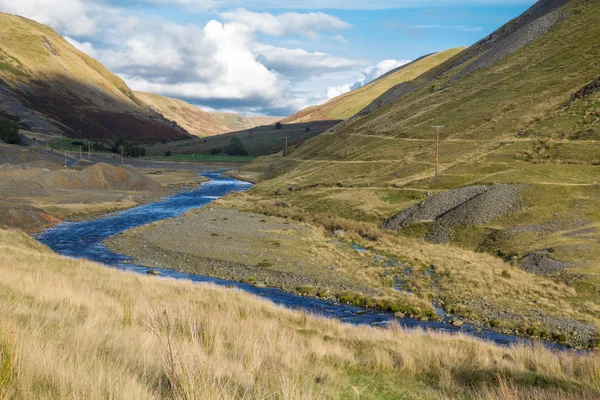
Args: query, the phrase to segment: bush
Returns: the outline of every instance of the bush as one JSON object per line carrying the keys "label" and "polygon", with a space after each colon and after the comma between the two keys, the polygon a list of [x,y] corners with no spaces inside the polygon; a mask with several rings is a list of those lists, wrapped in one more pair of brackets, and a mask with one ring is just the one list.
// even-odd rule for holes
{"label": "bush", "polygon": [[307,133],[310,132],[311,128],[307,126],[305,129],[306,134]]}
{"label": "bush", "polygon": [[172,152],[170,151],[166,151],[165,154],[166,157],[170,157],[172,156]]}
{"label": "bush", "polygon": [[18,122],[16,121],[0,119],[0,140],[1,140],[8,144],[13,144],[20,145],[22,144],[21,139],[19,135],[19,130],[20,126]]}
{"label": "bush", "polygon": [[275,125],[275,129],[277,130],[281,130],[283,127],[283,126],[281,122],[277,122]]}
{"label": "bush", "polygon": [[213,148],[210,150],[210,154],[212,155],[216,155],[221,154],[222,150],[221,149]]}
{"label": "bush", "polygon": [[233,156],[247,156],[248,154],[242,142],[238,137],[234,137],[233,139],[232,137],[230,144],[226,149],[226,153]]}
{"label": "bush", "polygon": [[122,138],[120,138],[115,144],[112,148],[111,151],[118,154],[121,154],[121,150],[124,157],[134,157],[134,158],[146,156],[146,152],[145,148],[139,146],[135,146],[128,141]]}

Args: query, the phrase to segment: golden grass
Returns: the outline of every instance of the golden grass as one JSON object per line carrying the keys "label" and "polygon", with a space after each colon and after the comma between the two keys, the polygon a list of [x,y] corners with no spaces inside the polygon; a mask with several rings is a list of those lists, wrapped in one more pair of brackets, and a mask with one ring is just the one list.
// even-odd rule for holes
{"label": "golden grass", "polygon": [[543,398],[590,399],[600,397],[600,359],[597,354],[554,353],[539,347],[503,348],[466,337],[406,331],[396,327],[388,330],[351,326],[286,310],[242,292],[217,287],[139,276],[56,255],[24,234],[11,231],[0,232],[0,399],[101,398],[123,399],[182,398],[215,399],[314,399],[337,398]]}

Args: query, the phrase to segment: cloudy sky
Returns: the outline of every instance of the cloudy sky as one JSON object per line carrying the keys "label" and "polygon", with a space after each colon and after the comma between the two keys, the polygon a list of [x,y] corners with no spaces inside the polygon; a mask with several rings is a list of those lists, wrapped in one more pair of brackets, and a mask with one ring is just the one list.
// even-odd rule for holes
{"label": "cloudy sky", "polygon": [[370,81],[390,70],[422,55],[455,47],[471,45],[532,5],[533,0],[185,0],[0,0],[0,11],[22,15],[53,27],[76,47],[99,60],[136,90],[148,91],[186,100],[205,109],[237,111],[249,115],[288,115],[307,106],[321,103]]}

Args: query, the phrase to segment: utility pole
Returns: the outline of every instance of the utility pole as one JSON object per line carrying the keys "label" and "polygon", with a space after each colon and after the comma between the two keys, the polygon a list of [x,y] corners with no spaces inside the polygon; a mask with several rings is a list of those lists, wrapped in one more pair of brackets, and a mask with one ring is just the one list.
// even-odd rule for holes
{"label": "utility pole", "polygon": [[288,152],[288,139],[291,137],[286,137],[284,138],[285,140],[285,151],[284,156],[286,156],[287,158]]}
{"label": "utility pole", "polygon": [[436,129],[436,178],[439,174],[439,130],[445,128],[444,126],[432,126],[432,128]]}

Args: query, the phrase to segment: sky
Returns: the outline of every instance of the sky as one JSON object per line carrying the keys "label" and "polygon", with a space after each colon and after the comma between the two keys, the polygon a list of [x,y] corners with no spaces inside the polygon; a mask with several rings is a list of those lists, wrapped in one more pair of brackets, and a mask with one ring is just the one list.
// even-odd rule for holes
{"label": "sky", "polygon": [[287,116],[308,106],[319,104],[369,82],[390,70],[426,54],[475,43],[530,7],[536,0],[213,0],[0,0],[0,11],[21,15],[53,27],[74,46],[98,60],[123,79],[132,89],[156,93],[185,100],[205,110],[233,111],[248,115]]}

